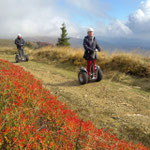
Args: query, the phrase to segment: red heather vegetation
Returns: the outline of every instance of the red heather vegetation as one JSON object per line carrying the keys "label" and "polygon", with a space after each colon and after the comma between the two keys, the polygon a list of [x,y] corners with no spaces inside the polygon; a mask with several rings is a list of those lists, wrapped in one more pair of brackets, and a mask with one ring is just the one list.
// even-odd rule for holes
{"label": "red heather vegetation", "polygon": [[6,61],[0,59],[0,149],[32,149],[67,150],[84,149],[89,150],[93,149],[104,150],[146,150],[150,149],[145,147],[141,144],[135,144],[126,142],[118,139],[115,135],[111,135],[107,133],[101,129],[97,129],[93,123],[89,122],[85,122],[80,119],[76,113],[68,109],[66,105],[62,104],[57,98],[56,96],[52,96],[50,92],[47,89],[43,88],[41,82],[35,79],[34,76],[27,72],[22,68],[14,65]]}

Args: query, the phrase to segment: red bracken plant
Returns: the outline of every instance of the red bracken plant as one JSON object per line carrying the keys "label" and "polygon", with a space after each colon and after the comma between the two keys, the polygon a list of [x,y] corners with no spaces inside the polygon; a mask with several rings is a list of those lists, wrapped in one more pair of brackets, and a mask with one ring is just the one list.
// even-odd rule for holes
{"label": "red bracken plant", "polygon": [[42,87],[41,81],[35,79],[33,75],[28,72],[24,71],[23,67],[16,66],[4,60],[0,60],[0,149],[24,149],[28,150],[32,149],[67,150],[75,150],[84,149],[89,150],[93,149],[102,150],[146,150],[150,149],[145,147],[141,144],[135,144],[123,141],[119,139],[114,135],[107,133],[101,129],[97,129],[93,123],[87,121],[87,122],[82,121],[74,111],[68,109],[66,105],[62,103],[46,89]]}

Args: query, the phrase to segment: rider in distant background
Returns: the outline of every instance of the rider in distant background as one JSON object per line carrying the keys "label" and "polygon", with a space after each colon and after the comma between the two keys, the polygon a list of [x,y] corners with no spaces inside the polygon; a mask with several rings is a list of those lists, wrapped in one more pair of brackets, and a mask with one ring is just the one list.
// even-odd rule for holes
{"label": "rider in distant background", "polygon": [[25,43],[24,39],[23,39],[21,34],[18,34],[18,37],[15,39],[15,43],[17,47],[20,58],[22,56],[24,56],[24,47]]}
{"label": "rider in distant background", "polygon": [[87,35],[88,34],[84,39],[83,44],[85,51],[84,56],[83,56],[87,61],[87,69],[89,77],[91,76],[91,70],[92,60],[94,64],[93,70],[95,71],[95,69],[96,61],[98,57],[97,58],[97,53],[94,52],[97,51],[101,51],[101,49],[97,42],[95,37],[94,36],[94,32],[93,28],[89,28],[87,31]]}

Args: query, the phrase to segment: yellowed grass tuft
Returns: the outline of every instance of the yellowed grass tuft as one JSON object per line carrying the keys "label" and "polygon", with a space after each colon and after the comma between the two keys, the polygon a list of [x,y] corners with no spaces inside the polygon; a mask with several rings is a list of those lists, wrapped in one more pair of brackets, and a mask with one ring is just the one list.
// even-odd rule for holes
{"label": "yellowed grass tuft", "polygon": [[[97,62],[98,66],[99,64],[103,70],[116,70],[124,73],[141,77],[150,77],[150,57],[145,58],[144,56],[131,52],[126,53],[124,52],[118,52],[112,53],[110,56],[109,54],[105,52],[102,52],[98,54],[99,58]],[[32,55],[34,60],[47,61],[55,61],[61,63],[69,62],[72,65],[77,66],[81,66],[86,65],[86,61],[83,58],[84,50],[82,49],[76,49],[69,47],[61,47],[49,46],[36,50],[37,51],[32,51],[31,55]]]}

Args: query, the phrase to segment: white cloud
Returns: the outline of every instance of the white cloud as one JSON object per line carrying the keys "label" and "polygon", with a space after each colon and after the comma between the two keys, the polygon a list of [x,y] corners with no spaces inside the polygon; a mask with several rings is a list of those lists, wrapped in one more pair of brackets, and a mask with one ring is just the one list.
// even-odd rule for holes
{"label": "white cloud", "polygon": [[75,35],[78,34],[79,28],[75,23],[71,22],[69,18],[70,16],[62,10],[60,10],[58,5],[55,3],[59,1],[59,0],[54,1],[52,0],[44,0],[46,1],[40,0],[7,0],[0,1],[0,12],[1,10],[0,17],[0,22],[1,20],[0,27],[0,38],[11,37],[15,37],[18,33],[22,33],[22,35],[27,36],[40,35],[45,36],[59,36],[60,32],[60,27],[63,22],[65,22],[68,27],[69,36]]}
{"label": "white cloud", "polygon": [[132,34],[132,32],[128,26],[123,22],[117,19],[117,20],[112,21],[107,27],[106,29],[105,27],[105,34],[110,37],[124,37],[128,36]]}
{"label": "white cloud", "polygon": [[145,35],[147,38],[148,34],[150,38],[150,0],[149,0],[144,1],[146,2],[142,1],[140,6],[138,10],[130,15],[129,18],[127,25],[130,27],[134,34],[138,36],[142,35],[143,36]]}
{"label": "white cloud", "polygon": [[110,4],[105,2],[105,3],[101,1],[97,0],[66,0],[66,2],[70,3],[70,4],[75,6],[81,10],[87,11],[89,14],[97,16],[98,17],[107,18],[111,17],[107,14],[107,10],[111,8]]}
{"label": "white cloud", "polygon": [[130,14],[127,21],[122,21],[117,19],[112,21],[107,25],[106,25],[99,23],[99,26],[97,28],[98,34],[103,35],[101,36],[112,37],[119,37],[134,38],[141,39],[141,40],[150,38],[150,0],[145,0],[147,1],[142,1],[140,6],[139,6],[138,10]]}
{"label": "white cloud", "polygon": [[[86,27],[82,27],[79,23],[75,23],[72,18],[73,17],[71,13],[69,13],[70,9],[66,10],[59,8],[61,7],[57,4],[62,1],[60,0],[20,0],[0,0],[0,38],[9,37],[13,37],[20,33],[21,33],[25,36],[39,35],[54,36],[59,36],[61,31],[60,32],[60,27],[63,22],[65,22],[67,26],[68,34],[70,36],[79,37],[83,37],[86,32]],[[122,21],[118,19],[113,19],[108,16],[107,12],[110,7],[107,3],[103,3],[98,0],[79,0],[81,1],[73,0],[64,0],[69,6],[73,6],[77,10],[83,10],[76,13],[82,13],[83,17],[89,17],[89,13],[90,14],[99,20],[98,18],[107,18],[111,22],[106,25],[103,21],[96,24],[93,23],[93,19],[89,20],[91,24],[93,24],[93,28],[95,28],[97,35],[108,37],[123,37],[142,38],[140,39],[146,38],[150,38],[150,0],[142,1],[137,11],[130,14],[127,21]]]}

